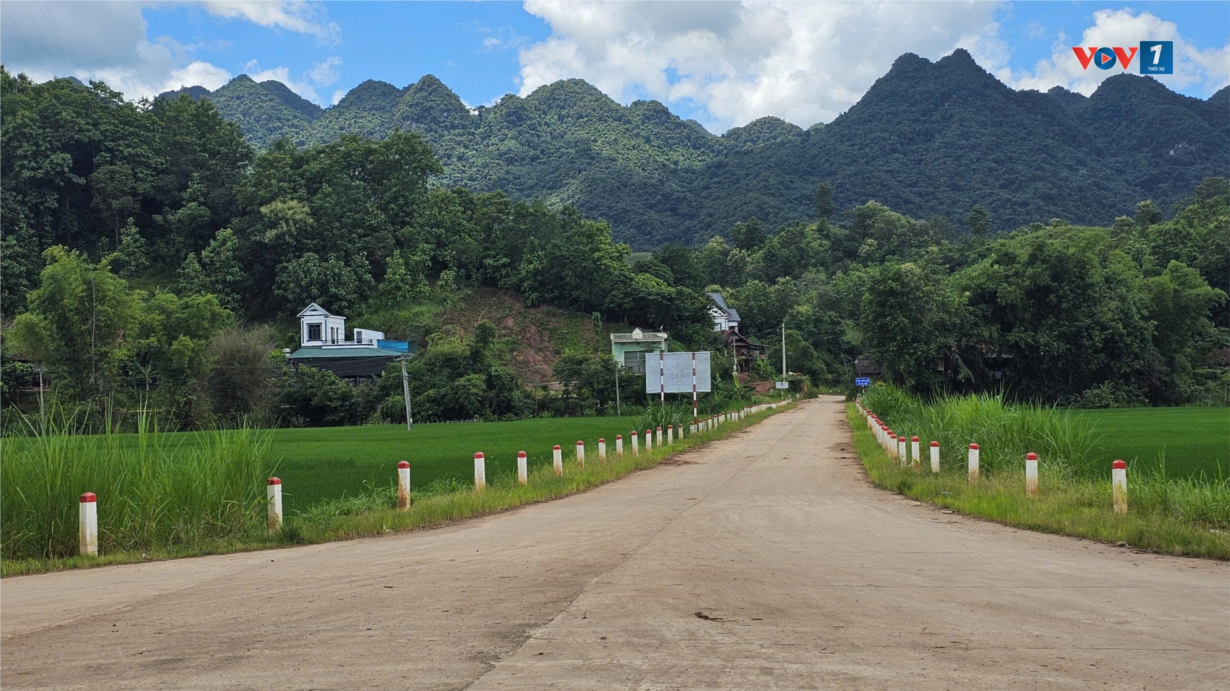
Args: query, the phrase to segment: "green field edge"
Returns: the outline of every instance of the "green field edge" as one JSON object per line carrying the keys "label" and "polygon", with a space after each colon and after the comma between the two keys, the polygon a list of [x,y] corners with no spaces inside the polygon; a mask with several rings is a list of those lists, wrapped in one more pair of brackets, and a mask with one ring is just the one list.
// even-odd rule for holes
{"label": "green field edge", "polygon": [[[983,474],[978,483],[970,483],[965,474],[948,472],[932,475],[901,467],[879,446],[854,403],[847,403],[847,417],[853,436],[854,448],[867,475],[876,487],[962,514],[1012,527],[1091,540],[1166,555],[1230,560],[1230,535],[1157,513],[1117,515],[1113,512],[1109,481],[1072,480],[1062,486],[1045,488],[1039,497],[1024,496],[1023,478]],[[1090,495],[1104,496],[1105,501],[1090,506]]]}
{"label": "green field edge", "polygon": [[550,466],[531,469],[526,487],[517,485],[513,476],[505,474],[489,480],[486,490],[481,492],[469,490],[431,496],[417,501],[408,511],[382,510],[310,521],[297,516],[288,517],[280,531],[272,534],[264,531],[204,542],[198,545],[112,553],[96,556],[44,559],[0,560],[0,578],[68,570],[274,549],[378,536],[443,527],[459,521],[483,517],[578,494],[623,478],[632,473],[658,466],[680,454],[722,439],[796,406],[795,402],[785,402],[776,408],[755,413],[744,419],[676,441],[671,445],[633,456],[629,444],[622,459],[615,456],[613,444],[604,463],[597,460],[596,454],[588,459],[584,468],[577,468],[574,458],[566,456],[563,477],[555,477]]}

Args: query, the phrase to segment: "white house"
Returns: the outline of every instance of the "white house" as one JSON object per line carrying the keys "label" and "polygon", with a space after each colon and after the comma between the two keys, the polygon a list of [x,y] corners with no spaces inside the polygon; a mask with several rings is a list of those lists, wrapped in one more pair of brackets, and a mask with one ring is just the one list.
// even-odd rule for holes
{"label": "white house", "polygon": [[712,302],[709,312],[714,322],[714,331],[724,332],[730,330],[738,331],[740,320],[738,312],[725,303],[721,293],[707,293]]}
{"label": "white house", "polygon": [[301,347],[287,356],[293,366],[305,365],[330,371],[357,384],[361,379],[379,377],[389,363],[414,354],[413,344],[403,341],[385,340],[383,332],[370,329],[354,329],[352,340],[345,339],[345,317],[332,314],[313,302],[299,314]]}

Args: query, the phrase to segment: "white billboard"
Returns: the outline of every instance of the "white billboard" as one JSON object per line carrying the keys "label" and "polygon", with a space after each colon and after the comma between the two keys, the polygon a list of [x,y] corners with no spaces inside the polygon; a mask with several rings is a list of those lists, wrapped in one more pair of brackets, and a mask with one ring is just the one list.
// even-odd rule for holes
{"label": "white billboard", "polygon": [[695,367],[695,390],[699,392],[711,392],[710,351],[693,352],[646,353],[645,360],[646,380],[646,394],[671,393],[691,393],[693,389],[693,367]]}

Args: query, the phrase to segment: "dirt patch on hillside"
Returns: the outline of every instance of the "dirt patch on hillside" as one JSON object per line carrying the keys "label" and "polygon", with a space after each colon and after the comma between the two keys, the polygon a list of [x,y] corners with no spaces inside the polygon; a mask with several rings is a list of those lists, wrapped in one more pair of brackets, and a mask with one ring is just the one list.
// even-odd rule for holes
{"label": "dirt patch on hillside", "polygon": [[[448,307],[442,318],[443,323],[466,335],[470,335],[481,320],[491,321],[497,328],[499,338],[505,340],[499,358],[529,385],[539,385],[553,381],[553,366],[563,353],[571,349],[594,350],[602,345],[594,333],[590,316],[546,306],[527,307],[520,296],[506,291],[479,288]],[[604,333],[618,329],[614,326],[604,325]]]}

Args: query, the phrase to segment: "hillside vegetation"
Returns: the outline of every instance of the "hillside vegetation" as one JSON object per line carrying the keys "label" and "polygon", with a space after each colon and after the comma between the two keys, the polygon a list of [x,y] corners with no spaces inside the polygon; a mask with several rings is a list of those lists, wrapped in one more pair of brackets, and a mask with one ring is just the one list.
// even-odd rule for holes
{"label": "hillside vegetation", "polygon": [[323,111],[275,82],[256,83],[244,75],[211,93],[195,87],[162,95],[211,99],[259,150],[284,137],[298,146],[328,143],[347,133],[382,139],[397,130],[419,132],[443,165],[440,184],[576,206],[584,215],[609,221],[615,239],[642,250],[668,242],[699,243],[752,216],[771,226],[813,218],[812,194],[820,181],[832,183],[839,212],[873,200],[916,218],[943,217],[955,225],[978,203],[990,210],[994,230],[1006,230],[1054,216],[1085,225],[1106,225],[1146,198],[1167,210],[1206,177],[1230,174],[1225,144],[1230,138],[1230,88],[1205,101],[1178,95],[1153,79],[1127,74],[1107,79],[1090,98],[1056,88],[1047,93],[1013,91],[977,65],[966,51],[959,50],[934,63],[912,54],[902,55],[853,108],[830,123],[805,130],[775,118],[763,118],[716,137],[694,121],[683,121],[655,100],[621,106],[582,80],[566,80],[542,87],[523,99],[509,94],[491,107],[467,108],[458,96],[431,74],[404,88],[370,80],[361,84],[334,106]]}

